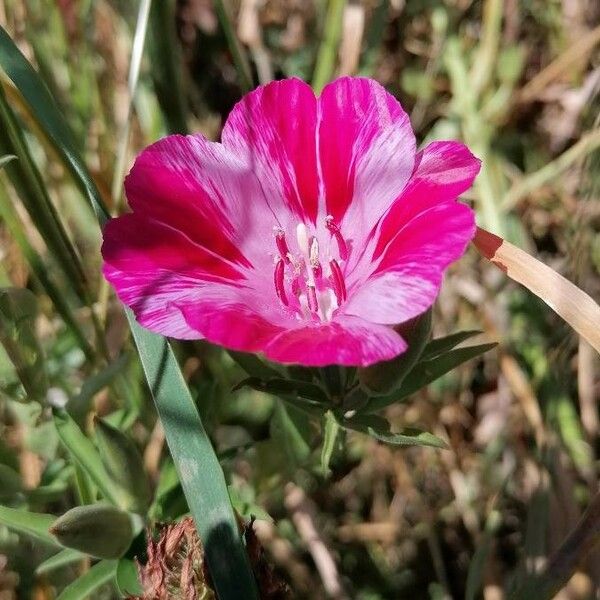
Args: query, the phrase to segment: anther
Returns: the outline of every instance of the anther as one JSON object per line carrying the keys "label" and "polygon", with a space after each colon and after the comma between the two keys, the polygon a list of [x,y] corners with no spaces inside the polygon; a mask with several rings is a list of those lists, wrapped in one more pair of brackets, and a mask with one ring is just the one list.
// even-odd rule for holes
{"label": "anther", "polygon": [[319,307],[316,292],[315,286],[307,283],[307,295],[308,305],[311,312],[318,315]]}
{"label": "anther", "polygon": [[310,265],[314,274],[315,278],[318,279],[322,276],[322,268],[319,261],[319,247],[318,240],[313,236],[310,243],[309,259]]}
{"label": "anther", "polygon": [[344,278],[341,270],[336,260],[332,259],[330,262],[331,276],[331,281],[334,293],[336,297],[338,305],[339,306],[346,300],[347,294]]}
{"label": "anther", "polygon": [[348,250],[347,245],[340,231],[338,226],[333,222],[333,216],[329,215],[325,218],[325,223],[326,227],[331,234],[335,239],[338,246],[339,255],[342,260],[346,260],[348,257]]}
{"label": "anther", "polygon": [[288,306],[288,300],[285,291],[284,278],[285,264],[283,259],[279,259],[275,265],[274,278],[274,283],[276,292],[279,299],[285,306]]}
{"label": "anther", "polygon": [[278,227],[274,228],[275,238],[276,244],[281,257],[286,263],[290,262],[289,254],[290,254],[288,246],[285,238],[285,234],[283,230]]}

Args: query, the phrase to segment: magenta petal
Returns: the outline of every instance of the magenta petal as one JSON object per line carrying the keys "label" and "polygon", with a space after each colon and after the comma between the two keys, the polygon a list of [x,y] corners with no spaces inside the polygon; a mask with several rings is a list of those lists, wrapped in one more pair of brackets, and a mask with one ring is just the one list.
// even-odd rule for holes
{"label": "magenta petal", "polygon": [[282,211],[287,210],[301,219],[305,216],[314,223],[317,214],[318,194],[318,176],[316,152],[317,101],[310,86],[299,79],[289,79],[269,83],[247,94],[232,110],[222,131],[222,143],[231,152],[250,165],[264,187],[268,203],[282,226],[286,225]]}
{"label": "magenta petal", "polygon": [[192,305],[184,305],[180,306],[182,314],[190,327],[202,332],[204,338],[213,343],[221,345],[229,349],[248,352],[260,352],[278,333],[282,331],[282,327],[275,325],[242,302],[223,297],[204,297],[198,302]]}
{"label": "magenta petal", "polygon": [[355,315],[378,323],[391,324],[401,323],[420,314],[432,305],[437,295],[445,269],[462,255],[475,232],[474,213],[468,206],[454,202],[445,202],[421,213],[400,230],[386,248],[374,273],[369,279],[357,288],[343,308],[343,313]]}
{"label": "magenta petal", "polygon": [[332,322],[306,326],[295,329],[284,331],[271,340],[263,350],[268,359],[279,362],[309,366],[343,365],[348,366],[367,366],[384,360],[388,360],[405,351],[407,346],[404,340],[392,328],[376,324],[356,317],[345,316],[336,319]]}
{"label": "magenta petal", "polygon": [[378,233],[379,239],[375,256],[378,256],[383,248],[404,224],[420,213],[441,202],[453,200],[470,188],[480,169],[480,162],[463,144],[452,141],[441,141],[431,143],[422,151],[417,154],[415,170],[408,184],[383,219]]}
{"label": "magenta petal", "polygon": [[379,84],[369,79],[343,77],[325,87],[319,100],[320,122],[318,133],[320,163],[326,200],[326,214],[332,215],[349,237],[360,243],[403,188],[412,173],[415,155],[415,139],[408,117],[396,99]]}

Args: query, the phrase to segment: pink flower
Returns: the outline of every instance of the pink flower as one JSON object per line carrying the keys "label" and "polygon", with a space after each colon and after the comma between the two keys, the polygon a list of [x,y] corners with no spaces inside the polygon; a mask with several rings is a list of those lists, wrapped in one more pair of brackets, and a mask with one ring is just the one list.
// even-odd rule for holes
{"label": "pink flower", "polygon": [[373,80],[343,77],[327,86],[317,100],[308,84],[296,79],[273,82],[248,94],[234,108],[225,125],[221,143],[209,142],[200,135],[166,137],[141,152],[124,184],[132,212],[110,221],[104,231],[104,274],[144,327],[179,339],[204,339],[231,349],[261,353],[273,361],[315,366],[332,364],[364,366],[394,357],[406,350],[406,343],[392,327],[429,309],[438,294],[444,270],[463,253],[475,230],[473,211],[455,199],[472,185],[480,162],[458,142],[434,142],[418,153],[409,119],[398,102]]}

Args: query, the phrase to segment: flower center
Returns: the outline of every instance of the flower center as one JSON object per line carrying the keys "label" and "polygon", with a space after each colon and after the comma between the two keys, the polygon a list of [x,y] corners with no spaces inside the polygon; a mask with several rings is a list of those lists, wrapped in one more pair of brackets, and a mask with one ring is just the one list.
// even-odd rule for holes
{"label": "flower center", "polygon": [[334,313],[346,299],[347,293],[343,272],[340,266],[348,257],[348,247],[338,227],[334,222],[333,217],[329,216],[325,220],[325,228],[330,234],[326,244],[320,244],[316,236],[309,233],[307,226],[303,223],[297,224],[295,233],[297,248],[297,253],[291,252],[284,231],[279,227],[274,227],[274,234],[277,251],[274,270],[274,285],[277,296],[283,306],[294,311],[298,318],[316,321],[330,321]]}

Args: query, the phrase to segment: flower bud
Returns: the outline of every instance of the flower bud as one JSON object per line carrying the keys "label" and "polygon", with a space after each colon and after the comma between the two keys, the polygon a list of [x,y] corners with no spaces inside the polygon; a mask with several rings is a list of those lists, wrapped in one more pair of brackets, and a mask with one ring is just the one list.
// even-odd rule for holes
{"label": "flower bud", "polygon": [[130,515],[108,504],[100,503],[76,507],[66,512],[53,523],[49,530],[63,546],[77,550],[98,558],[113,559],[121,557],[128,549],[134,536],[133,526]]}
{"label": "flower bud", "polygon": [[408,344],[407,350],[394,359],[378,363],[358,370],[359,381],[364,388],[373,395],[384,395],[389,394],[396,390],[417,362],[422,353],[430,334],[432,317],[432,309],[430,308],[421,315],[395,328]]}

